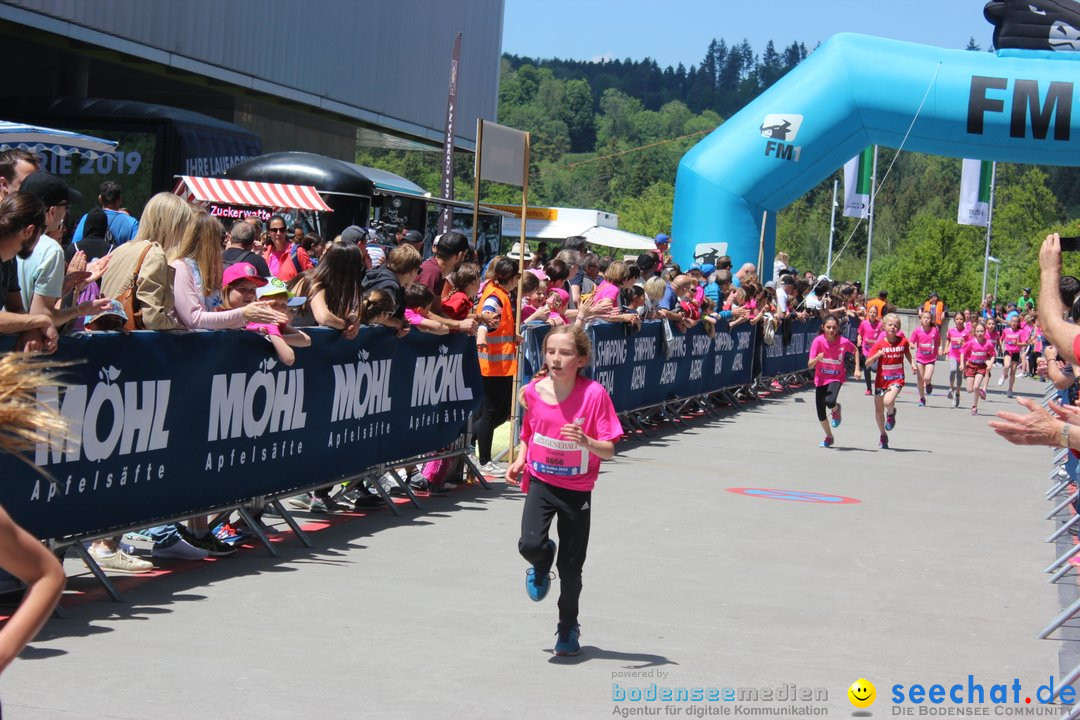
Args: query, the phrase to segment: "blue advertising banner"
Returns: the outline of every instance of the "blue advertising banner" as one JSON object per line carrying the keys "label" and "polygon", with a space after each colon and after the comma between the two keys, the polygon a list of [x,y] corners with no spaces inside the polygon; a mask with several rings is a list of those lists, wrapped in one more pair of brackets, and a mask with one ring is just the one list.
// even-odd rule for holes
{"label": "blue advertising banner", "polygon": [[776,332],[774,345],[763,345],[761,377],[772,377],[807,370],[809,348],[813,339],[820,331],[821,321],[817,318],[804,321],[792,320],[790,339],[785,344],[780,328]]}
{"label": "blue advertising banner", "polygon": [[[593,362],[589,369],[590,375],[607,389],[618,413],[651,406],[674,399],[690,397],[752,382],[751,366],[755,329],[747,323],[731,329],[724,320],[718,322],[716,335],[710,338],[699,325],[684,334],[673,328],[668,336],[664,321],[646,321],[639,331],[627,335],[627,326],[622,323],[594,323],[586,328],[593,347]],[[548,326],[526,326],[524,352],[526,381],[533,376],[541,363],[540,348]]]}
{"label": "blue advertising banner", "polygon": [[439,449],[456,440],[483,397],[474,339],[463,335],[435,336],[415,331],[401,340],[386,328],[369,327],[350,342],[334,331],[311,327],[312,347],[298,349],[294,366],[280,364],[264,337],[244,331],[80,335],[64,339],[52,360],[75,363],[61,370],[65,386],[39,388],[38,400],[59,410],[69,421],[72,432],[61,448],[38,447],[32,460],[59,481],[54,485],[14,457],[0,454],[0,502],[18,523],[41,539],[93,533],[219,507],[261,495],[274,494],[356,474],[371,466]]}

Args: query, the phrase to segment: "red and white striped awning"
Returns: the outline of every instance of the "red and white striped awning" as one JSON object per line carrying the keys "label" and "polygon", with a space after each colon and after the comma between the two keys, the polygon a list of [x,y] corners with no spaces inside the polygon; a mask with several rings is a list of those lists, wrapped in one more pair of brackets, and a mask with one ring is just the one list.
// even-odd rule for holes
{"label": "red and white striped awning", "polygon": [[189,201],[208,202],[229,205],[254,207],[332,212],[331,208],[325,203],[313,186],[247,181],[219,178],[181,176],[173,192]]}

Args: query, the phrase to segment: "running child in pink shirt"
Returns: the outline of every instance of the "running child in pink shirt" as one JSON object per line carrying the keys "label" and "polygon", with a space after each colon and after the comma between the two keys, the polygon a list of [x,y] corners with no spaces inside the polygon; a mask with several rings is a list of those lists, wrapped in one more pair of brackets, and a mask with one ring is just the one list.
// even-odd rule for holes
{"label": "running child in pink shirt", "polygon": [[981,391],[980,385],[988,373],[988,365],[994,361],[995,355],[994,343],[986,337],[986,326],[980,322],[975,325],[974,335],[963,347],[961,352],[965,365],[964,375],[967,380],[967,386],[968,392],[973,394],[973,405],[970,413],[975,416],[978,411],[978,403],[981,395],[985,397]]}
{"label": "running child in pink shirt", "polygon": [[879,312],[877,306],[870,306],[866,312],[866,318],[859,325],[857,332],[857,341],[862,356],[856,356],[856,368],[855,375],[856,379],[862,378],[865,371],[866,395],[872,395],[873,372],[877,369],[876,364],[872,366],[868,364],[867,359],[871,353],[871,349],[884,333],[883,325],[879,317]]}
{"label": "running child in pink shirt", "polygon": [[886,315],[882,323],[885,329],[884,337],[874,345],[866,363],[878,362],[878,369],[875,382],[875,418],[880,431],[879,448],[888,449],[888,431],[892,430],[896,423],[896,412],[895,402],[904,385],[905,372],[904,360],[910,365],[912,361],[908,339],[900,335],[900,318],[895,314],[891,313]]}
{"label": "running child in pink shirt", "polygon": [[1009,326],[1005,328],[1001,334],[1003,357],[1003,374],[997,383],[1001,386],[1006,378],[1009,384],[1007,394],[1009,398],[1013,397],[1014,386],[1017,372],[1021,364],[1022,354],[1026,349],[1028,331],[1021,327],[1021,317],[1017,315],[1011,319]]}
{"label": "running child in pink shirt", "polygon": [[[828,448],[833,446],[834,438],[831,428],[839,427],[842,419],[841,406],[837,401],[839,391],[846,378],[845,353],[858,354],[858,349],[850,340],[839,335],[839,323],[835,316],[830,315],[822,322],[822,334],[815,337],[810,346],[808,366],[814,370],[815,400],[818,419],[825,432],[825,438],[820,446]],[[826,409],[831,409],[831,425],[826,419]]]}
{"label": "running child in pink shirt", "polygon": [[[605,387],[579,374],[589,363],[591,348],[585,332],[575,325],[553,327],[545,337],[542,350],[544,364],[540,376],[523,388],[520,399],[524,410],[518,455],[507,469],[507,482],[514,483],[520,479],[522,491],[527,493],[522,518],[518,551],[531,565],[526,574],[526,591],[533,601],[543,600],[550,588],[550,568],[556,564],[561,582],[555,654],[563,657],[580,653],[578,616],[582,569],[587,552],[591,515],[591,493],[596,482],[601,461],[611,459],[615,453],[614,443],[622,434],[621,424]],[[557,517],[561,547],[556,558],[556,544],[548,537],[552,521]]]}
{"label": "running child in pink shirt", "polygon": [[[966,322],[963,312],[958,311],[954,315],[954,326],[947,331],[946,338],[947,355],[949,368],[949,386],[948,399],[953,400],[953,407],[958,407],[962,388],[964,368],[960,352],[971,336],[971,331]],[[945,354],[945,347],[941,350]]]}
{"label": "running child in pink shirt", "polygon": [[919,396],[918,406],[926,406],[926,395],[933,393],[932,379],[941,344],[940,331],[933,323],[933,318],[930,313],[924,311],[919,315],[920,325],[912,333],[910,340],[915,349],[915,366],[914,371],[917,381]]}

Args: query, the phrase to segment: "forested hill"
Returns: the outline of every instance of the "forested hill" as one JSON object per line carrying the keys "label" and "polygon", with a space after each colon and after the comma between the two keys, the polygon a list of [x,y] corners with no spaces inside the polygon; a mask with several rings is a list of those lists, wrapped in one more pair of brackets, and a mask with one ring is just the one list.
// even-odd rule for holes
{"label": "forested hill", "polygon": [[[646,110],[657,110],[670,101],[681,101],[695,114],[709,109],[723,117],[729,117],[807,57],[805,44],[794,42],[779,53],[770,39],[759,57],[746,39],[729,47],[726,41],[713,39],[699,65],[660,68],[656,61],[649,58],[641,60],[605,60],[597,62],[554,59],[535,59],[508,54],[504,56],[513,71],[525,65],[551,70],[555,78],[562,80],[585,80],[594,93],[594,111],[599,111],[599,99],[607,89],[614,89],[638,99]],[[589,148],[574,148],[578,151]]]}
{"label": "forested hill", "polygon": [[[531,132],[530,204],[601,209],[619,214],[619,227],[648,236],[670,231],[675,175],[679,160],[692,146],[808,56],[802,42],[777,51],[771,41],[758,56],[745,40],[735,45],[714,39],[699,65],[661,69],[653,59],[594,62],[503,56],[497,122]],[[883,148],[879,160],[881,178],[892,165],[878,198],[872,258],[872,288],[887,286],[898,304],[912,306],[930,289],[936,289],[953,307],[976,303],[980,288],[985,230],[955,224],[961,161],[904,152],[892,163],[895,151]],[[1037,283],[1037,242],[1051,229],[1069,229],[1071,235],[1080,235],[1080,173],[1077,169],[999,165],[992,254],[1001,258],[1000,277],[1001,295],[1017,295],[1020,287]],[[779,214],[777,247],[788,252],[795,267],[824,272],[827,255],[832,176]],[[394,171],[435,192],[441,183],[438,153],[379,151],[360,148],[357,162]],[[866,255],[865,223],[838,217],[836,245],[841,257],[830,273],[834,278],[862,279]],[[472,196],[472,154],[458,152],[455,164],[457,198]],[[520,203],[519,189],[482,182],[481,198],[493,202]],[[1080,259],[1068,259],[1067,266],[1080,275]],[[980,51],[973,40],[966,49]]]}

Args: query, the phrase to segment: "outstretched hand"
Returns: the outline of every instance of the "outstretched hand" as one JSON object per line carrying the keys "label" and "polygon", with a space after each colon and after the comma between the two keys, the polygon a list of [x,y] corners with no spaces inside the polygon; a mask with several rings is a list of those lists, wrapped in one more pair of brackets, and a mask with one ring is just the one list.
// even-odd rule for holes
{"label": "outstretched hand", "polygon": [[990,421],[989,425],[999,435],[1015,445],[1038,445],[1057,446],[1062,425],[1067,422],[1066,418],[1080,418],[1080,413],[1074,408],[1066,409],[1056,403],[1050,402],[1052,413],[1045,410],[1032,400],[1018,397],[1017,402],[1029,411],[1026,415],[1004,411],[999,411],[996,416],[1000,419]]}

